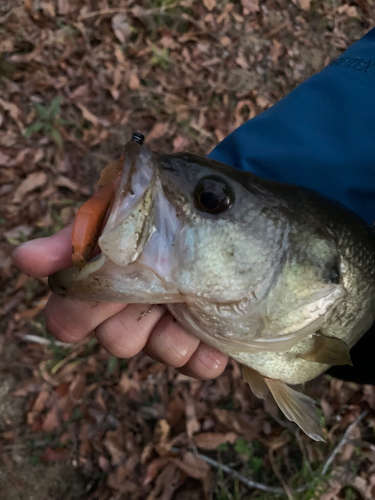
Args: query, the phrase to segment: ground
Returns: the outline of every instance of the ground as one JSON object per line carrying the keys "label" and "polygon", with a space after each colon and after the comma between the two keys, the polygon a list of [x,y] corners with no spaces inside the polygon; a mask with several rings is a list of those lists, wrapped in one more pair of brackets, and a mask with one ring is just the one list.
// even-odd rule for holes
{"label": "ground", "polygon": [[[123,145],[135,129],[144,132],[149,146],[159,151],[205,153],[237,126],[275,103],[301,82],[324,67],[375,23],[374,1],[310,0],[183,0],[116,1],[96,0],[8,0],[0,4],[0,284],[2,292],[0,306],[0,497],[5,500],[57,499],[120,500],[272,499],[279,490],[281,497],[301,499],[369,499],[375,497],[374,387],[345,383],[324,375],[306,386],[306,392],[319,401],[327,443],[314,443],[281,418],[272,402],[260,403],[241,380],[239,367],[232,361],[223,376],[208,382],[194,381],[141,355],[128,361],[112,358],[92,338],[75,347],[56,344],[44,327],[42,311],[49,294],[45,280],[35,280],[19,273],[9,260],[13,248],[26,239],[53,234],[73,218],[78,206],[94,191],[100,170],[120,155]],[[327,461],[334,450],[333,462]]]}

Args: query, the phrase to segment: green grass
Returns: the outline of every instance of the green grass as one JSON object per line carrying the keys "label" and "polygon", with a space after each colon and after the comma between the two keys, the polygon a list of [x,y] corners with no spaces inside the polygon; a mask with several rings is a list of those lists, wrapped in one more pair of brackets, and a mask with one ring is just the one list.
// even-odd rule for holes
{"label": "green grass", "polygon": [[59,95],[53,99],[49,106],[38,103],[35,103],[36,120],[26,128],[24,135],[28,138],[33,136],[38,133],[52,140],[60,147],[62,147],[63,139],[60,131],[61,127],[68,125],[70,123],[61,118],[61,105],[63,101],[63,97]]}

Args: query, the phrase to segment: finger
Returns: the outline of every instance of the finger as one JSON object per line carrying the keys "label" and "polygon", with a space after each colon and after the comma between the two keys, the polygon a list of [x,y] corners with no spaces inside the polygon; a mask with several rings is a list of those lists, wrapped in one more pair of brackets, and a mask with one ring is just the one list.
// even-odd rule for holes
{"label": "finger", "polygon": [[189,334],[175,321],[170,313],[166,313],[157,324],[153,330],[145,347],[144,352],[155,360],[176,368],[181,367],[187,363],[199,345],[199,340]]}
{"label": "finger", "polygon": [[57,295],[52,294],[45,308],[45,318],[47,330],[59,340],[63,342],[76,342],[83,339],[98,327],[101,323],[120,311],[125,308],[126,304],[101,303],[67,299]]}
{"label": "finger", "polygon": [[182,374],[199,379],[210,379],[215,378],[223,372],[226,366],[228,359],[226,355],[215,349],[201,342],[198,347],[185,366],[179,369]]}
{"label": "finger", "polygon": [[153,329],[165,313],[165,308],[161,306],[153,306],[141,304],[129,304],[126,308],[100,324],[96,330],[95,334],[98,340],[109,353],[121,358],[129,358],[137,354],[144,348]]}
{"label": "finger", "polygon": [[23,272],[34,277],[41,277],[48,276],[61,269],[72,266],[71,258],[72,252],[71,238],[72,226],[69,225],[61,231],[50,237],[31,240],[21,245],[14,250],[12,258],[15,265]]}

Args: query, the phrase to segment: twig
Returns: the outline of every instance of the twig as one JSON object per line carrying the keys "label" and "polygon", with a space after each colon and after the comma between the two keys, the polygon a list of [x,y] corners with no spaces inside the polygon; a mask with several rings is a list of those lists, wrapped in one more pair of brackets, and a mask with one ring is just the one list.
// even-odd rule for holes
{"label": "twig", "polygon": [[48,339],[41,337],[37,335],[27,334],[17,334],[17,337],[21,339],[22,340],[43,345],[55,345],[59,347],[64,347],[69,348],[76,344],[70,343],[64,343],[57,340]]}
{"label": "twig", "polygon": [[285,493],[289,500],[293,500],[293,496],[291,491],[289,487],[283,478],[278,469],[276,465],[273,453],[273,450],[269,449],[269,456],[272,468],[276,476],[279,480],[283,487]]}
{"label": "twig", "polygon": [[367,414],[367,409],[360,414],[357,418],[347,429],[344,434],[342,438],[331,454],[328,458],[322,470],[322,477],[326,474],[334,459],[341,450],[344,445],[349,441],[351,432],[363,419]]}
{"label": "twig", "polygon": [[[285,495],[285,492],[283,488],[268,486],[264,484],[254,481],[245,477],[237,471],[228,466],[224,465],[209,457],[200,453],[196,453],[197,457],[203,460],[214,468],[221,470],[226,473],[237,479],[244,484],[249,488],[253,489],[257,489],[265,492],[272,493],[276,495]],[[175,453],[181,453],[181,449],[172,446],[171,451]]]}

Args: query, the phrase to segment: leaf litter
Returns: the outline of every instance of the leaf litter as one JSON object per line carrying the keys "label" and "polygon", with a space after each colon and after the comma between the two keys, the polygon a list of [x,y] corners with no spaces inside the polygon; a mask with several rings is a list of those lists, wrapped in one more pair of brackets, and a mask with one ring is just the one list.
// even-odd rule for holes
{"label": "leaf litter", "polygon": [[148,145],[160,151],[205,154],[235,128],[274,104],[301,82],[327,64],[375,24],[374,2],[335,0],[185,0],[177,3],[172,0],[88,0],[3,1],[0,6],[0,281],[1,290],[0,395],[0,496],[6,500],[54,498],[100,500],[181,500],[291,497],[299,499],[375,498],[374,387],[343,382],[324,375],[307,385],[310,394],[322,401],[322,417],[328,432],[326,444],[314,444],[279,417],[271,402],[260,403],[242,382],[237,364],[231,361],[223,375],[214,381],[191,380],[141,354],[130,360],[117,360],[104,351],[92,337],[77,345],[61,345],[46,332],[42,311],[49,294],[45,281],[22,276],[11,264],[10,256],[14,246],[31,238],[51,235],[72,220],[79,205],[93,193],[101,169],[120,155],[124,143],[136,129],[145,134]]}

